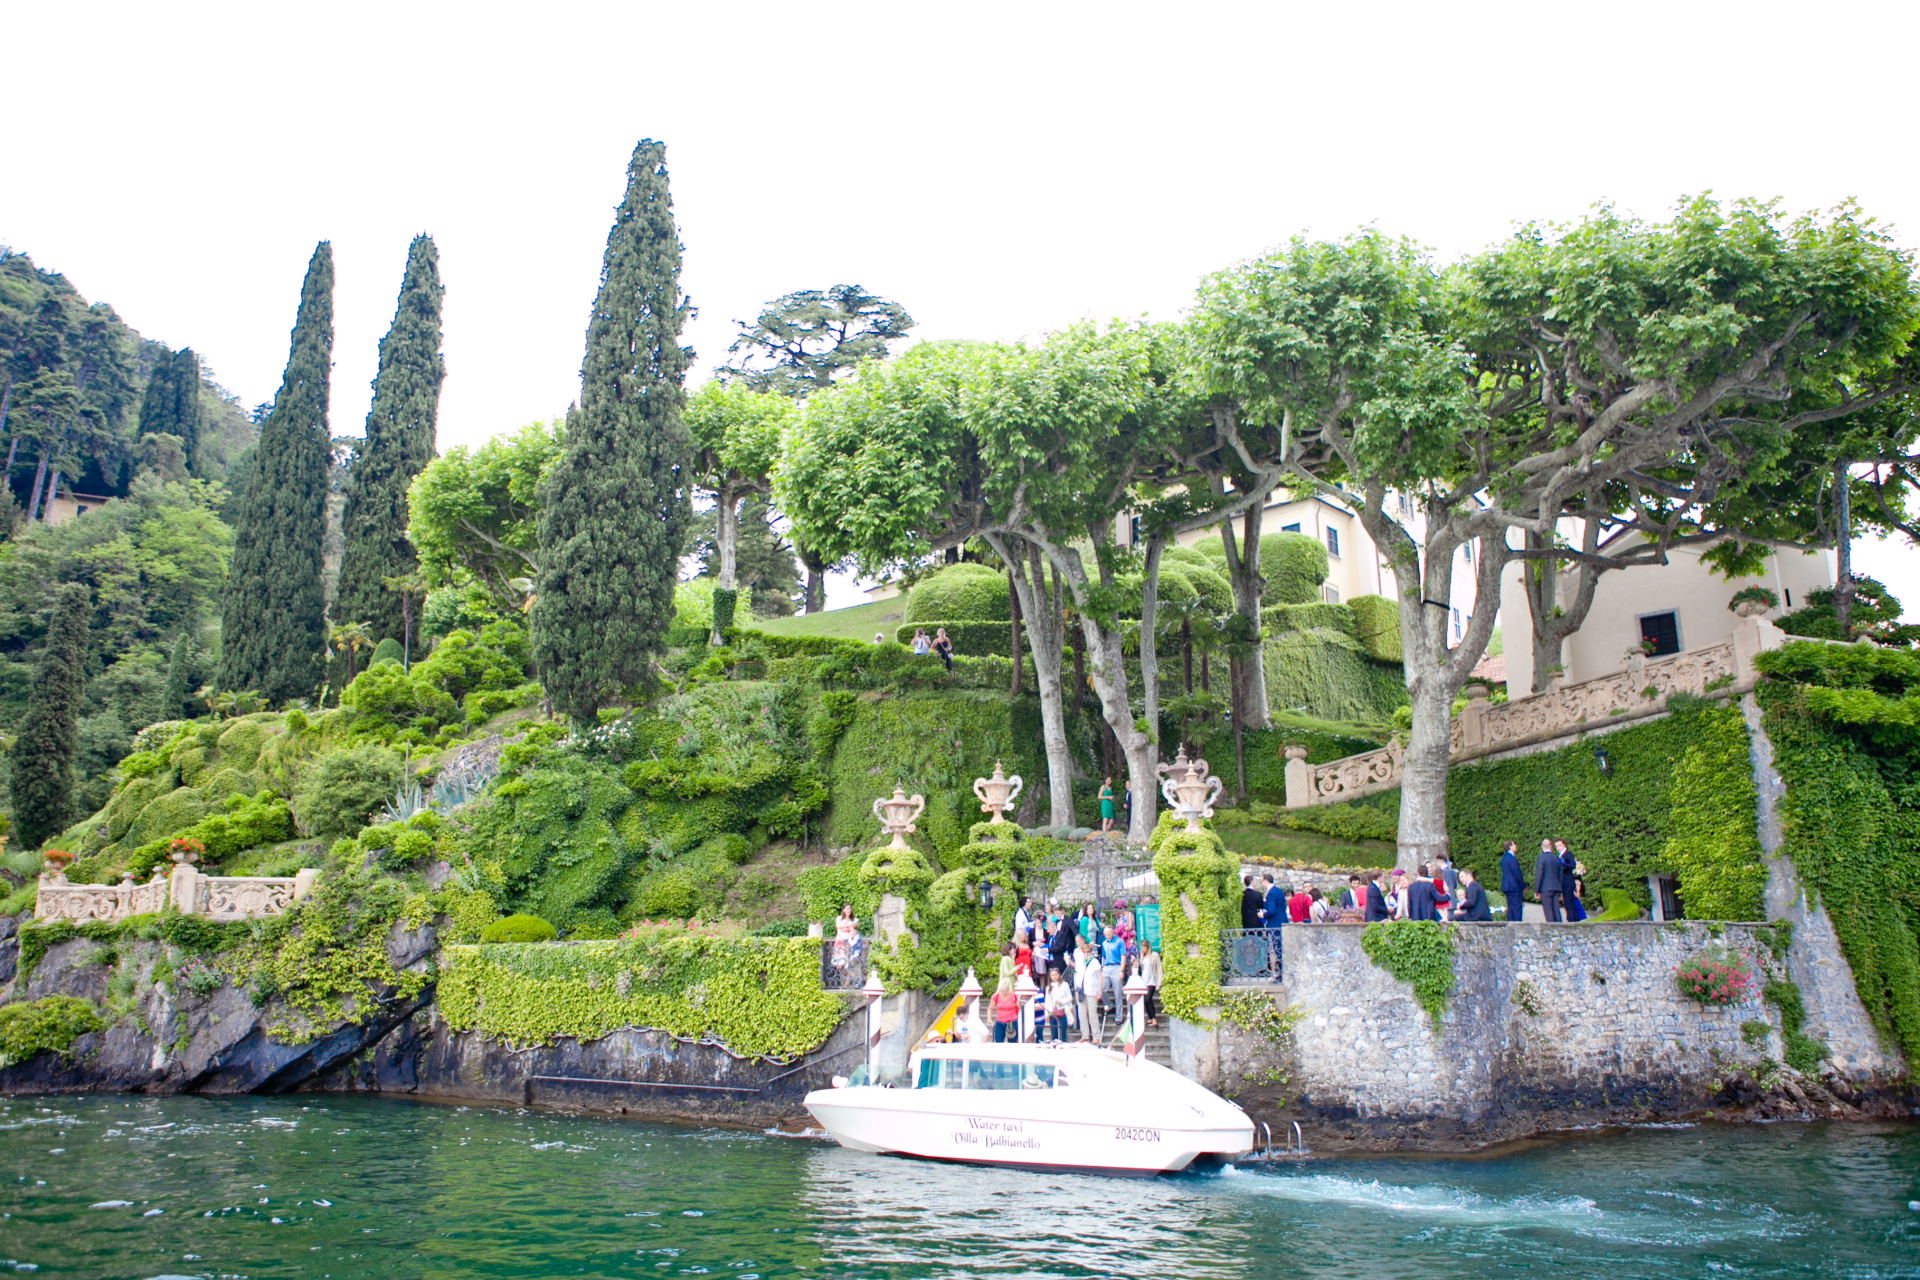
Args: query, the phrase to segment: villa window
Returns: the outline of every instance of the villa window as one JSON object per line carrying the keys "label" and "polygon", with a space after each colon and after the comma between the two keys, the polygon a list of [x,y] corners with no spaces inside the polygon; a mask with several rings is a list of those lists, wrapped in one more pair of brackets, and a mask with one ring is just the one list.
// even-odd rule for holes
{"label": "villa window", "polygon": [[1323,601],[1332,604],[1340,604],[1340,592],[1335,586],[1322,584]]}
{"label": "villa window", "polygon": [[1659,657],[1679,653],[1681,648],[1677,625],[1677,614],[1671,611],[1640,616],[1639,620],[1641,639],[1650,656]]}
{"label": "villa window", "polygon": [[1456,641],[1460,639],[1462,634],[1461,612],[1457,607],[1450,610],[1453,637]]}
{"label": "villa window", "polygon": [[1338,530],[1329,526],[1325,531],[1326,544],[1330,555],[1336,557],[1340,555]]}
{"label": "villa window", "polygon": [[1282,533],[1300,533],[1302,529],[1301,523],[1293,523],[1282,526]]}

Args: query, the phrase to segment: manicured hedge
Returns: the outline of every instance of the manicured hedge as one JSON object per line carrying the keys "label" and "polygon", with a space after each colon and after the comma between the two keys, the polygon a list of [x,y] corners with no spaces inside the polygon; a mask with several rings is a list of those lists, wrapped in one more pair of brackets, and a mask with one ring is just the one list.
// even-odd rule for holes
{"label": "manicured hedge", "polygon": [[[1320,588],[1329,575],[1329,557],[1325,546],[1316,538],[1305,534],[1284,532],[1263,535],[1260,540],[1260,572],[1267,582],[1264,599],[1267,604],[1298,604],[1315,602],[1321,599]],[[1202,540],[1197,546],[1200,551],[1222,567],[1226,562],[1225,548],[1216,536]]]}
{"label": "manicured hedge", "polygon": [[1011,644],[1011,621],[994,621],[906,623],[896,629],[897,642],[910,646],[915,630],[923,630],[931,642],[936,632],[936,627],[944,627],[949,638],[953,641],[955,654],[976,657],[1006,657],[1010,662]]}
{"label": "manicured hedge", "polygon": [[1354,620],[1353,633],[1369,656],[1379,662],[1399,664],[1404,660],[1399,623],[1399,607],[1396,601],[1380,595],[1363,595],[1346,602]]}
{"label": "manicured hedge", "polygon": [[1008,622],[1011,617],[1008,583],[1004,575],[979,564],[962,562],[941,569],[916,583],[908,592],[903,617],[908,623],[948,625],[953,622]]}
{"label": "manicured hedge", "polygon": [[1402,667],[1373,661],[1355,639],[1343,632],[1324,629],[1286,632],[1268,637],[1262,645],[1270,708],[1288,710],[1303,708],[1307,714],[1318,718],[1385,724],[1394,708],[1408,703]]}
{"label": "manicured hedge", "polygon": [[1266,606],[1261,613],[1263,633],[1269,635],[1322,628],[1354,634],[1356,623],[1354,612],[1347,605],[1321,602],[1303,604],[1283,604]]}

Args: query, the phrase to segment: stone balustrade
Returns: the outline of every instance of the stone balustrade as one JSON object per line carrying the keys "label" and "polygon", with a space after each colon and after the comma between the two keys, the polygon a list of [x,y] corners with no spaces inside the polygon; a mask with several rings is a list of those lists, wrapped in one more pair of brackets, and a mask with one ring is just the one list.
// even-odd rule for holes
{"label": "stone balustrade", "polygon": [[218,922],[280,915],[310,891],[320,872],[304,868],[292,877],[229,877],[205,875],[190,865],[176,865],[169,874],[157,868],[151,881],[138,885],[128,875],[117,885],[71,884],[60,870],[40,875],[34,915],[36,921],[65,920],[76,923],[120,920],[134,915],[156,913],[172,906],[183,914],[201,915]]}
{"label": "stone balustrade", "polygon": [[[1605,724],[1616,724],[1663,712],[1670,694],[1700,695],[1722,687],[1739,694],[1751,688],[1758,676],[1752,661],[1761,651],[1778,648],[1788,637],[1761,618],[1746,618],[1731,638],[1718,644],[1655,659],[1631,656],[1621,672],[1551,689],[1542,694],[1495,705],[1477,696],[1452,720],[1449,761],[1457,763],[1513,748],[1574,736]],[[1399,786],[1406,749],[1397,739],[1384,748],[1317,765],[1306,764],[1304,747],[1286,747],[1286,787],[1288,808],[1340,803]]]}

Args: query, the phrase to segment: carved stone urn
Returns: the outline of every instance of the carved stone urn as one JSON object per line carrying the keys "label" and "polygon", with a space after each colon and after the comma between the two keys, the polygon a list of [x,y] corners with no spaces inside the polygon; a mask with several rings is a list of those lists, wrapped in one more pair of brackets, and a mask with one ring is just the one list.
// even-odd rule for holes
{"label": "carved stone urn", "polygon": [[1309,748],[1303,744],[1286,744],[1282,749],[1284,759],[1288,761],[1304,761],[1309,752]]}
{"label": "carved stone urn", "polygon": [[873,814],[881,825],[883,834],[890,833],[892,837],[889,848],[908,849],[904,836],[918,831],[914,821],[925,808],[925,799],[920,795],[907,796],[902,786],[896,785],[893,796],[877,798],[872,807]]}
{"label": "carved stone urn", "polygon": [[973,784],[974,794],[982,801],[981,811],[992,815],[990,821],[994,823],[1005,823],[1004,813],[1023,788],[1023,779],[1017,774],[1010,778],[1004,775],[1002,762],[996,760],[992,776],[988,778],[977,778]]}
{"label": "carved stone urn", "polygon": [[1182,749],[1172,766],[1161,765],[1161,771],[1166,774],[1162,783],[1162,793],[1177,818],[1185,821],[1189,831],[1199,831],[1201,820],[1214,816],[1213,804],[1224,788],[1223,780],[1209,774],[1207,762],[1203,759],[1188,761]]}
{"label": "carved stone urn", "polygon": [[1744,619],[1759,618],[1769,611],[1769,606],[1763,601],[1752,599],[1738,601],[1734,608],[1736,615]]}

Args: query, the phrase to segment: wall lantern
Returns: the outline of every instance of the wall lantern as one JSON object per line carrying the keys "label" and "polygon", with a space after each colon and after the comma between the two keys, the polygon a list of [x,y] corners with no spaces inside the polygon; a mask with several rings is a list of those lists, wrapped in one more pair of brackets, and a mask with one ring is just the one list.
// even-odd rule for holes
{"label": "wall lantern", "polygon": [[1604,745],[1596,744],[1594,750],[1595,761],[1600,774],[1604,777],[1610,776],[1611,766]]}
{"label": "wall lantern", "polygon": [[991,881],[982,880],[979,887],[979,896],[980,906],[983,911],[991,911],[994,903],[994,892]]}

